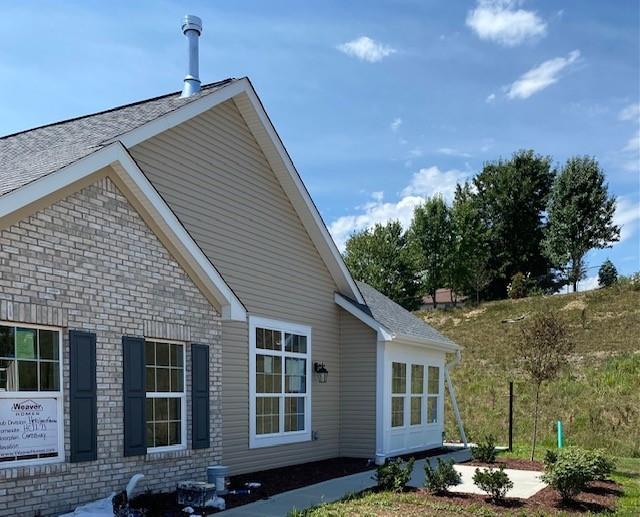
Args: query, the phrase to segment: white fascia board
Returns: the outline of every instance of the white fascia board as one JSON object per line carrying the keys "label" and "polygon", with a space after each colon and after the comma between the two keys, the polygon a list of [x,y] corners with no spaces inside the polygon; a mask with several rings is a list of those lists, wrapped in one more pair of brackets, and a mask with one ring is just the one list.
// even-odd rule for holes
{"label": "white fascia board", "polygon": [[0,218],[8,215],[82,179],[109,165],[127,186],[139,202],[148,210],[154,221],[172,243],[188,260],[199,278],[219,304],[223,319],[242,321],[246,321],[246,309],[191,237],[125,149],[120,143],[113,143],[57,171],[24,186],[0,198]]}
{"label": "white fascia board", "polygon": [[392,332],[372,317],[360,309],[353,305],[354,304],[339,293],[335,293],[335,303],[365,324],[377,332],[377,339],[380,341],[392,341],[395,337]]}
{"label": "white fascia board", "polygon": [[220,87],[215,91],[155,119],[116,137],[107,143],[119,141],[128,149],[165,131],[182,123],[247,90],[249,86],[248,80],[244,78]]}
{"label": "white fascia board", "polygon": [[[242,78],[221,87],[217,90],[128,132],[123,134],[108,142],[120,141],[128,149],[154,136],[197,116],[223,102],[245,93],[250,103],[252,114],[260,124],[259,128],[265,133],[277,156],[287,174],[283,175],[274,170],[290,200],[330,272],[340,289],[360,303],[365,303],[363,298],[344,262],[341,255],[292,161],[249,80]],[[249,126],[252,132],[257,128]],[[265,155],[272,154],[265,151]]]}
{"label": "white fascia board", "polygon": [[440,351],[453,353],[462,350],[462,347],[452,342],[433,340],[426,338],[420,338],[413,336],[409,336],[401,334],[396,334],[394,337],[394,341],[400,342],[406,344],[439,350]]}

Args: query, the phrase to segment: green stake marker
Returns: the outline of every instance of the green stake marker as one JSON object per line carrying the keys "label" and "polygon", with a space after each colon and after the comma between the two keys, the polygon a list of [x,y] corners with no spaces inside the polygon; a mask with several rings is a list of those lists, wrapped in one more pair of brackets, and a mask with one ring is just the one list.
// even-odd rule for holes
{"label": "green stake marker", "polygon": [[562,423],[559,419],[557,422],[557,446],[559,449],[563,448],[563,427]]}

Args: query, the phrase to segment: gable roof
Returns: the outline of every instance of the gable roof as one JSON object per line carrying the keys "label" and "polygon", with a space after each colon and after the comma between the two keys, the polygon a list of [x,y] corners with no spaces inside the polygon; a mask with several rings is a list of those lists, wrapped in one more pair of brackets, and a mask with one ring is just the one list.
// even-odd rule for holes
{"label": "gable roof", "polygon": [[0,218],[3,211],[1,207],[7,197],[26,186],[40,181],[52,174],[64,173],[67,168],[116,142],[128,149],[137,144],[208,110],[220,103],[233,98],[281,184],[339,289],[360,303],[364,301],[304,184],[249,80],[242,79],[229,79],[203,86],[201,92],[186,98],[180,98],[178,92],[101,112],[17,133],[0,138]]}
{"label": "gable roof", "polygon": [[[343,297],[341,301],[336,300],[340,305],[362,321],[376,330],[382,338],[388,341],[396,340],[421,342],[438,346],[444,349],[454,351],[460,349],[458,345],[413,314],[364,282],[356,281],[365,301],[364,305]],[[372,320],[378,323],[378,327],[372,326]],[[351,305],[351,307],[345,306],[345,302]]]}

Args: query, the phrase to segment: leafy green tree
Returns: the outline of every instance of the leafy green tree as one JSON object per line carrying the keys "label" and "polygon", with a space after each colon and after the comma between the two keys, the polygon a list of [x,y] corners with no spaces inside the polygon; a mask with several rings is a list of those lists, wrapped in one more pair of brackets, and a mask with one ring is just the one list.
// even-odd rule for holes
{"label": "leafy green tree", "polygon": [[377,224],[373,229],[368,229],[352,235],[347,241],[344,256],[345,263],[355,278],[368,284],[409,310],[415,310],[420,306],[421,298],[417,261],[415,251],[409,244],[407,236],[399,222],[395,221],[384,225]]}
{"label": "leafy green tree", "polygon": [[522,150],[513,154],[510,159],[486,163],[480,173],[474,178],[473,183],[477,191],[478,206],[485,225],[488,229],[489,248],[491,252],[489,260],[489,268],[494,277],[488,289],[488,294],[492,297],[506,297],[508,282],[516,272],[529,273],[530,277],[542,287],[547,287],[551,281],[549,277],[550,261],[542,252],[541,244],[544,234],[544,212],[551,189],[555,172],[551,167],[551,158],[537,154],[532,150]]}
{"label": "leafy green tree", "polygon": [[462,185],[457,185],[453,203],[450,210],[451,232],[447,273],[447,287],[451,288],[452,293],[465,294],[475,292],[477,301],[479,301],[480,292],[490,280],[487,264],[489,256],[487,229],[481,217],[476,198],[469,183]]}
{"label": "leafy green tree", "polygon": [[448,260],[451,255],[451,224],[449,210],[442,197],[438,195],[426,200],[424,204],[416,207],[410,231],[412,240],[419,254],[419,258],[422,271],[422,282],[424,291],[432,297],[434,309],[437,305],[436,300],[436,290],[446,285],[448,270]]}
{"label": "leafy green tree", "polygon": [[615,284],[617,280],[618,276],[617,270],[612,262],[608,259],[600,266],[598,273],[598,282],[599,286],[604,287],[609,287]]}
{"label": "leafy green tree", "polygon": [[585,256],[590,249],[607,247],[619,240],[620,228],[614,224],[613,219],[615,211],[615,197],[609,195],[604,173],[594,157],[570,157],[555,180],[549,202],[548,209],[549,222],[544,241],[544,249],[547,256],[559,267],[567,272],[567,279],[572,285],[575,293],[579,281],[585,277]]}

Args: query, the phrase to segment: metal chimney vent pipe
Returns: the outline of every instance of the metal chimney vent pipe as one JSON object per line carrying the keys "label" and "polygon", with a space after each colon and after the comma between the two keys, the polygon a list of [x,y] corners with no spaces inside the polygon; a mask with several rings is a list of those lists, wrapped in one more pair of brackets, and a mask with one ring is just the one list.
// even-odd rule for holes
{"label": "metal chimney vent pipe", "polygon": [[186,15],[183,20],[182,27],[183,34],[188,38],[188,65],[187,74],[184,79],[184,84],[181,97],[188,97],[200,91],[201,82],[199,78],[199,50],[198,39],[202,31],[202,22],[200,18],[193,15]]}

